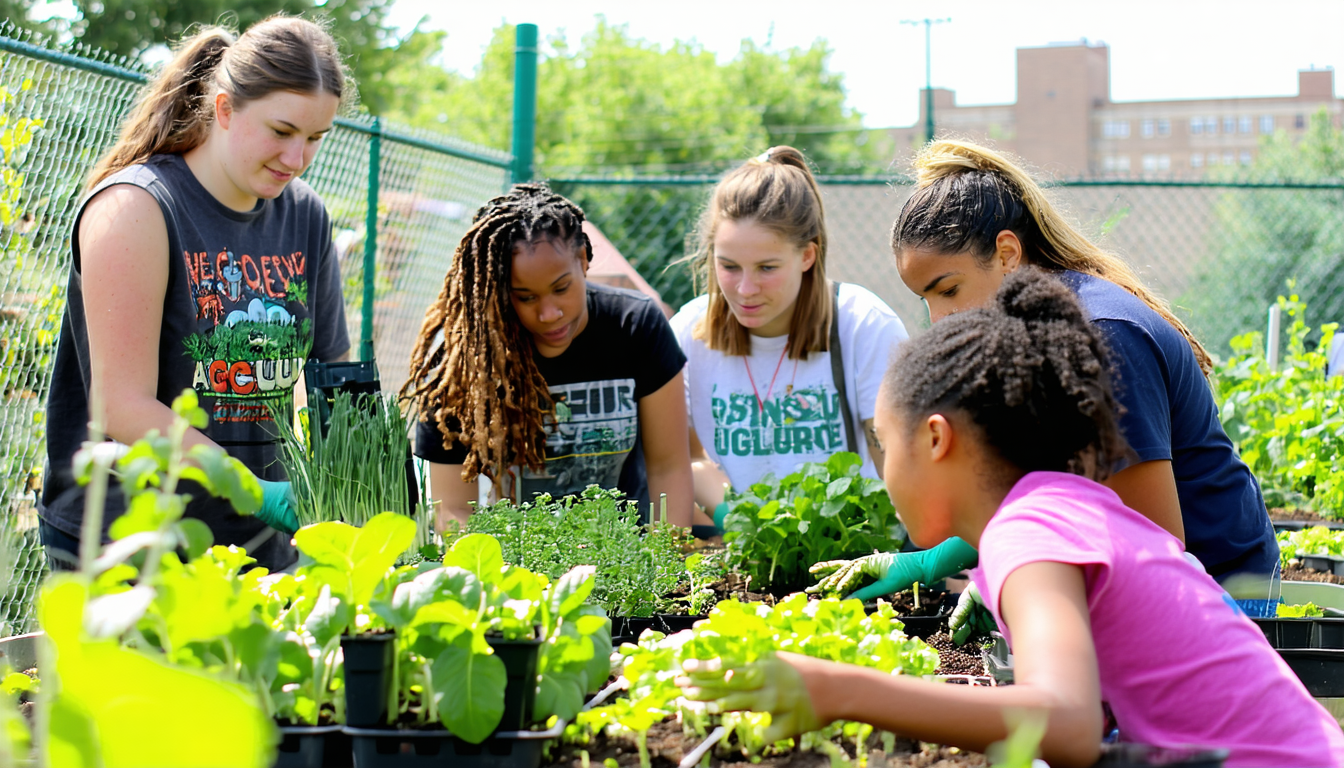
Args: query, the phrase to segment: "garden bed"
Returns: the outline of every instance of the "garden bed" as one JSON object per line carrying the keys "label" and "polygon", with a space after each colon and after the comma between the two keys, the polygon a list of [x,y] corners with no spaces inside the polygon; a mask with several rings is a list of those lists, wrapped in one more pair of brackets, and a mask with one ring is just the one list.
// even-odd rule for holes
{"label": "garden bed", "polygon": [[1338,576],[1331,572],[1326,572],[1308,568],[1298,565],[1292,565],[1282,570],[1282,581],[1302,581],[1335,584],[1344,584],[1344,577]]}

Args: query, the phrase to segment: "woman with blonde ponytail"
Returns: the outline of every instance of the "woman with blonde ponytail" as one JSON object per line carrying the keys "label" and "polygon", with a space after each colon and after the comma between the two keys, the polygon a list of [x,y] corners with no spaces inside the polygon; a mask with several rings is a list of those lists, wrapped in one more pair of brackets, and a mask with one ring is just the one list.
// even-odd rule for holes
{"label": "woman with blonde ponytail", "polygon": [[[42,502],[40,531],[53,568],[69,567],[78,551],[84,507],[83,490],[72,477],[71,464],[92,416],[100,417],[108,439],[128,444],[154,429],[166,435],[173,416],[169,403],[186,388],[195,388],[209,417],[205,427],[188,431],[186,445],[214,444],[224,448],[256,474],[264,493],[261,511],[244,518],[197,486],[182,488],[193,497],[186,514],[209,524],[218,544],[242,545],[265,567],[282,568],[296,558],[287,534],[297,526],[289,485],[279,464],[272,408],[292,409],[292,389],[307,359],[338,360],[350,347],[328,214],[316,194],[300,179],[332,126],[346,86],[346,72],[334,41],[321,27],[299,18],[271,17],[239,35],[211,27],[184,41],[139,98],[117,141],[94,168],[72,232],[69,293],[48,402],[48,467]],[[117,487],[109,489],[103,531],[124,511],[125,501]]]}
{"label": "woman with blonde ponytail", "polygon": [[[1146,289],[1126,263],[1089,242],[1055,210],[1038,184],[1018,166],[988,149],[964,142],[937,141],[917,157],[917,186],[894,225],[891,243],[903,282],[926,302],[933,322],[959,311],[989,304],[1006,276],[1026,264],[1052,272],[1074,292],[1108,344],[1120,411],[1119,422],[1130,450],[1105,483],[1128,505],[1183,541],[1187,551],[1253,615],[1273,615],[1278,596],[1278,549],[1258,484],[1224,432],[1206,375],[1210,367],[1208,354],[1164,303]],[[970,549],[951,538],[943,546]],[[921,581],[948,575],[923,572]]]}
{"label": "woman with blonde ponytail", "polygon": [[767,474],[786,475],[802,462],[823,461],[839,451],[852,450],[862,456],[862,474],[876,478],[881,462],[871,428],[877,393],[889,351],[908,336],[898,316],[876,296],[858,285],[833,283],[826,275],[827,235],[821,193],[802,153],[792,147],[775,147],[728,173],[717,186],[700,222],[701,248],[692,260],[707,294],[688,303],[671,321],[688,360],[686,374],[697,504],[714,511],[716,524],[727,514],[723,499],[726,485],[744,489]]}

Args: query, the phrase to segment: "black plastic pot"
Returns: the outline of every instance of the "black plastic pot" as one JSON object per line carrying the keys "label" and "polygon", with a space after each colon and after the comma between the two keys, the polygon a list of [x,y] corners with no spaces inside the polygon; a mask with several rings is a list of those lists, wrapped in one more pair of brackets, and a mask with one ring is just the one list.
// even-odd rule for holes
{"label": "black plastic pot", "polygon": [[1278,652],[1308,690],[1311,696],[1318,698],[1337,698],[1344,697],[1344,649],[1282,649]]}
{"label": "black plastic pot", "polygon": [[1271,646],[1277,649],[1344,649],[1344,619],[1329,617],[1325,618],[1264,618],[1252,619],[1262,630]]}
{"label": "black plastic pot", "polygon": [[1275,531],[1295,531],[1310,527],[1324,527],[1331,530],[1344,530],[1344,521],[1309,521],[1287,520],[1270,520]]}
{"label": "black plastic pot", "polygon": [[942,603],[938,612],[931,616],[898,616],[897,619],[905,625],[904,633],[908,636],[924,640],[941,631],[946,631],[948,627],[948,620],[957,603],[958,595],[949,593],[942,598]]}
{"label": "black plastic pot", "polygon": [[1142,744],[1123,743],[1103,745],[1102,757],[1093,768],[1146,768],[1150,766],[1180,766],[1184,768],[1222,768],[1229,752],[1221,749],[1198,750],[1194,749],[1171,749]]}
{"label": "black plastic pot", "polygon": [[498,729],[502,731],[520,731],[530,723],[537,690],[537,671],[541,640],[508,640],[487,638],[487,642],[504,664],[507,676],[504,710]]}
{"label": "black plastic pot", "polygon": [[480,744],[471,744],[456,737],[446,730],[431,730],[423,731],[346,728],[344,732],[351,737],[355,768],[438,768],[449,764],[455,768],[538,768],[547,742],[563,734],[565,722],[559,721],[547,731],[497,732]]}
{"label": "black plastic pot", "polygon": [[272,768],[348,768],[353,764],[349,737],[343,733],[343,727],[339,725],[323,726],[296,726],[280,725],[282,739]]}
{"label": "black plastic pot", "polygon": [[343,654],[344,686],[346,701],[346,724],[355,727],[367,727],[387,724],[387,705],[391,680],[390,672],[395,651],[395,634],[391,633],[341,636],[341,646]]}
{"label": "black plastic pot", "polygon": [[613,647],[625,642],[635,643],[646,628],[667,634],[671,634],[692,628],[696,622],[706,618],[705,615],[656,614],[649,617],[611,617]]}

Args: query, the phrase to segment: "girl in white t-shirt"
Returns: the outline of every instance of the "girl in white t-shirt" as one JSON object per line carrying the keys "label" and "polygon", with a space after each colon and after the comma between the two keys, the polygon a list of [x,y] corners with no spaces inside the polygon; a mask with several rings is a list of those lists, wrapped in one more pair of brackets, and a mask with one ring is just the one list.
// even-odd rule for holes
{"label": "girl in white t-shirt", "polygon": [[[725,486],[744,488],[771,473],[781,477],[805,462],[822,461],[840,451],[853,450],[863,458],[863,475],[876,478],[882,461],[871,430],[877,393],[892,349],[908,336],[898,316],[874,294],[854,284],[834,284],[826,278],[827,235],[821,194],[801,152],[790,147],[775,147],[731,172],[718,184],[700,225],[702,245],[693,263],[708,292],[684,306],[671,322],[687,359],[686,376],[696,502],[722,519]],[[839,381],[831,355],[836,341],[840,347]]]}

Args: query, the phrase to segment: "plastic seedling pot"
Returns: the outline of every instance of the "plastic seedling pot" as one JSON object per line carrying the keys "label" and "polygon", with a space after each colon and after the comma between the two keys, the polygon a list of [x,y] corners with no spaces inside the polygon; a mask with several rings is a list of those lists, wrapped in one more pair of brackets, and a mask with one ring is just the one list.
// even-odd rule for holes
{"label": "plastic seedling pot", "polygon": [[1311,521],[1289,520],[1272,520],[1271,523],[1275,531],[1294,531],[1312,527],[1324,527],[1330,530],[1344,530],[1344,521]]}
{"label": "plastic seedling pot", "polygon": [[1252,619],[1264,632],[1271,646],[1276,649],[1305,649],[1314,647],[1312,643],[1313,629],[1313,620],[1309,618],[1274,618],[1272,619]]}
{"label": "plastic seedling pot", "polygon": [[487,637],[487,642],[504,664],[507,677],[504,702],[504,711],[498,728],[503,731],[520,731],[530,723],[537,690],[537,671],[541,640],[515,640],[493,639]]}
{"label": "plastic seedling pot", "polygon": [[942,603],[938,612],[931,616],[898,616],[897,619],[903,623],[905,627],[904,631],[907,636],[924,640],[938,632],[947,630],[947,623],[952,611],[955,607],[958,599],[958,595],[949,593],[942,598]]}
{"label": "plastic seedling pot", "polygon": [[345,681],[344,686],[346,701],[346,725],[357,727],[367,727],[385,724],[387,720],[387,704],[391,677],[389,673],[395,650],[395,633],[385,633],[347,636],[341,636]]}
{"label": "plastic seedling pot", "polygon": [[1344,650],[1326,649],[1281,649],[1279,653],[1287,664],[1299,678],[1312,696],[1318,698],[1333,698],[1344,697]]}
{"label": "plastic seedling pot", "polygon": [[345,736],[340,725],[322,726],[282,726],[280,728],[282,739],[272,768],[342,768],[352,764],[349,738]]}
{"label": "plastic seedling pot", "polygon": [[1328,555],[1309,555],[1299,554],[1298,559],[1304,568],[1306,568],[1327,573],[1333,573],[1336,563],[1336,559]]}
{"label": "plastic seedling pot", "polygon": [[497,732],[480,744],[469,744],[445,730],[414,731],[410,730],[344,728],[345,733],[351,737],[355,768],[438,768],[451,765],[455,768],[539,768],[546,743],[561,736],[567,723],[559,719],[549,730],[540,731]]}
{"label": "plastic seedling pot", "polygon": [[1013,658],[1005,637],[996,631],[991,631],[991,636],[994,641],[990,648],[981,650],[987,672],[999,684],[1010,684],[1014,681]]}
{"label": "plastic seedling pot", "polygon": [[1311,647],[1325,649],[1344,649],[1344,619],[1336,618],[1318,618],[1312,620],[1313,634]]}
{"label": "plastic seedling pot", "polygon": [[1193,749],[1172,749],[1134,743],[1103,744],[1102,758],[1095,764],[1094,768],[1145,768],[1149,766],[1180,766],[1184,768],[1222,768],[1228,755],[1228,750],[1216,749],[1203,750]]}

